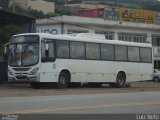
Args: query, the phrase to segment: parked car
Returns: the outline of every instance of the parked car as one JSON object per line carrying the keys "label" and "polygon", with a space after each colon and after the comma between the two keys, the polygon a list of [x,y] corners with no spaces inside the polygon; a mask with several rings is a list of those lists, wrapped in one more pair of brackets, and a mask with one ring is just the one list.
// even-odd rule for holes
{"label": "parked car", "polygon": [[160,82],[160,70],[156,69],[154,69],[153,74],[153,80],[156,82]]}

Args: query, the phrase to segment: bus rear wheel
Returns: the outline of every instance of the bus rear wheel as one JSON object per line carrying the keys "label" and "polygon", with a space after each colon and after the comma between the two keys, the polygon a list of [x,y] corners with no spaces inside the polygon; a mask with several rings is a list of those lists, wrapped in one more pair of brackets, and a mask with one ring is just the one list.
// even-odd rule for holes
{"label": "bus rear wheel", "polygon": [[69,78],[66,73],[62,72],[61,72],[59,76],[58,83],[58,88],[67,88],[69,84]]}
{"label": "bus rear wheel", "polygon": [[120,72],[121,73],[118,73],[116,80],[116,87],[121,88],[125,87],[126,83],[126,78],[124,73]]}

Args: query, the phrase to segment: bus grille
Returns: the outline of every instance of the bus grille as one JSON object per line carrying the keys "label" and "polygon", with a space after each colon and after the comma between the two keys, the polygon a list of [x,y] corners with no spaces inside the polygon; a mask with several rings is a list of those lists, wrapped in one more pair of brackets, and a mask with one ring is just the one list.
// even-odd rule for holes
{"label": "bus grille", "polygon": [[27,77],[28,76],[16,76],[17,79],[25,79],[26,81]]}
{"label": "bus grille", "polygon": [[31,68],[11,68],[15,71],[27,71]]}

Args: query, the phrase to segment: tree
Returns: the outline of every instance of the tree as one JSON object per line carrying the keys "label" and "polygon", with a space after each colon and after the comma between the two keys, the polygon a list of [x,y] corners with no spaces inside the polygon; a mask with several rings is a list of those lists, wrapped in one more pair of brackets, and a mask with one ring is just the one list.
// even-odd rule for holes
{"label": "tree", "polygon": [[12,36],[16,34],[22,33],[26,31],[20,27],[17,26],[13,24],[9,24],[11,25],[4,25],[2,26],[1,24],[0,29],[0,33],[1,43],[3,44],[9,42],[9,41],[11,37]]}
{"label": "tree", "polygon": [[0,0],[0,7],[1,7],[6,10],[8,9],[9,1],[10,0]]}
{"label": "tree", "polygon": [[15,25],[11,24],[9,25],[0,25],[0,54],[4,53],[3,52],[3,47],[5,43],[9,42],[10,38],[14,35],[16,34],[23,33],[26,31],[20,27],[19,27]]}

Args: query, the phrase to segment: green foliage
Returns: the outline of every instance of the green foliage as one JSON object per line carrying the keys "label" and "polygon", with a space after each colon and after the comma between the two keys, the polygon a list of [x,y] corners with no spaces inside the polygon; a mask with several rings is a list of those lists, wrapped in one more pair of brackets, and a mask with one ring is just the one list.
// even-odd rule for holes
{"label": "green foliage", "polygon": [[60,10],[59,9],[55,10],[56,12],[57,13],[59,14],[57,15],[73,15],[75,13],[73,13],[69,10],[68,9],[64,10]]}
{"label": "green foliage", "polygon": [[10,0],[0,0],[0,7],[1,7],[6,10],[8,9],[9,1]]}
{"label": "green foliage", "polygon": [[26,11],[26,8],[24,13],[36,18],[43,18],[44,15],[42,11],[32,10],[34,9],[28,8]]}
{"label": "green foliage", "polygon": [[26,9],[18,5],[14,5],[10,7],[10,11],[14,11],[14,12],[22,14],[31,16],[37,18],[41,19],[39,18],[45,18],[57,16],[57,14],[55,13],[51,13],[45,14],[41,11],[34,10],[29,7],[27,8],[29,9]]}
{"label": "green foliage", "polygon": [[26,31],[20,27],[19,27],[15,25],[11,24],[9,25],[1,25],[0,28],[0,41],[1,43],[0,44],[2,45],[8,42],[9,42],[9,41],[11,37],[12,36],[16,34],[23,33]]}
{"label": "green foliage", "polygon": [[16,34],[23,33],[26,31],[21,28],[15,25],[11,24],[9,25],[0,25],[0,56],[2,56],[4,51],[4,49],[3,48],[5,43],[9,42],[10,38],[14,35]]}
{"label": "green foliage", "polygon": [[83,0],[82,3],[91,4],[102,4],[110,6],[117,6],[118,4],[118,7],[125,7],[130,8],[143,9],[155,11],[160,11],[160,1],[156,0],[158,1],[154,0]]}

